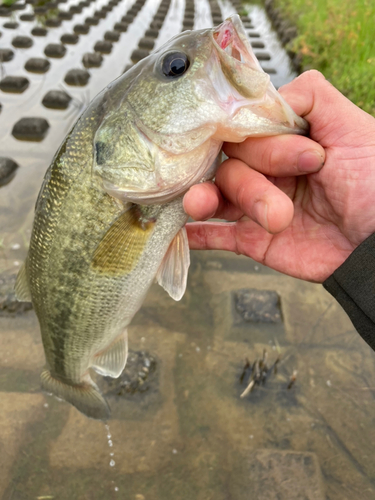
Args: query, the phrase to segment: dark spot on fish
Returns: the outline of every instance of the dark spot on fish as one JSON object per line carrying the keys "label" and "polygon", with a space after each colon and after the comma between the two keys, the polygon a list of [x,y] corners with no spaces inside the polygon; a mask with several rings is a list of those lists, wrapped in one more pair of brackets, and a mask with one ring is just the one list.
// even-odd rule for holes
{"label": "dark spot on fish", "polygon": [[95,143],[96,159],[96,163],[99,165],[104,165],[106,162],[106,157],[108,157],[108,146],[103,142],[99,141]]}

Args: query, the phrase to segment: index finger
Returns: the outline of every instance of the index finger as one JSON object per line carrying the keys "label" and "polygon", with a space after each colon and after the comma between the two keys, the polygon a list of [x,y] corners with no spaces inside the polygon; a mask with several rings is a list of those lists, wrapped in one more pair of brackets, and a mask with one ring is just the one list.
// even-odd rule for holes
{"label": "index finger", "polygon": [[224,153],[229,157],[239,159],[256,170],[266,175],[278,177],[291,176],[314,173],[320,170],[324,164],[325,160],[325,151],[319,144],[306,137],[290,135],[282,135],[278,136],[257,138],[249,138],[242,143],[225,143],[223,147]]}
{"label": "index finger", "polygon": [[310,123],[310,137],[326,148],[333,146],[353,146],[373,139],[372,128],[373,118],[355,105],[330,83],[324,77],[321,73],[315,70],[310,70],[302,74],[290,83],[280,88],[279,92],[297,114],[305,118]]}

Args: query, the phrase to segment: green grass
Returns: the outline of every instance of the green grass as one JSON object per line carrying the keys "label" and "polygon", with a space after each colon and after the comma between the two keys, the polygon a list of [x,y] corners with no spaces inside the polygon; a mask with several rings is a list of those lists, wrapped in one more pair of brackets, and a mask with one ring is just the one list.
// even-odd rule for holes
{"label": "green grass", "polygon": [[275,6],[279,8],[285,17],[291,20],[298,30],[299,36],[291,42],[291,48],[303,54],[303,65],[320,70],[330,82],[361,108],[375,116],[375,0],[276,0]]}
{"label": "green grass", "polygon": [[2,0],[1,3],[1,5],[8,7],[9,7],[18,1],[19,0]]}

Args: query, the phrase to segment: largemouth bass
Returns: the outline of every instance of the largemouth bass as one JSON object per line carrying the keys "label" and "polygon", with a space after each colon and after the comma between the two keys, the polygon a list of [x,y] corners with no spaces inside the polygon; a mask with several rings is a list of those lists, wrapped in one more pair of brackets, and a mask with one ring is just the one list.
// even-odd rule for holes
{"label": "largemouth bass", "polygon": [[118,377],[125,367],[127,355],[127,328],[155,278],[175,300],[180,300],[185,291],[189,262],[189,248],[184,226],[187,220],[182,203],[182,196],[192,185],[213,178],[222,141],[240,142],[250,136],[265,136],[288,133],[306,133],[307,123],[295,114],[277,92],[255,58],[239,18],[235,15],[216,28],[181,33],[109,85],[96,97],[78,120],[56,154],[47,172],[37,201],[29,252],[17,278],[16,293],[20,300],[31,300],[39,320],[47,364],[41,375],[43,389],[69,402],[90,418],[107,419],[110,414],[108,405],[90,376],[90,368],[105,376]]}

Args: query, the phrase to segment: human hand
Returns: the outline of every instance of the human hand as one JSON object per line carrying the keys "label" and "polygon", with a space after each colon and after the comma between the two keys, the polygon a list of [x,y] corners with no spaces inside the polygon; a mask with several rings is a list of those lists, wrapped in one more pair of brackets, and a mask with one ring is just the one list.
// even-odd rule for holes
{"label": "human hand", "polygon": [[322,282],[340,266],[354,249],[375,231],[375,119],[349,101],[316,71],[308,71],[279,90],[297,114],[304,117],[310,124],[310,138],[288,135],[260,138],[250,138],[239,144],[225,144],[223,149],[229,158],[219,168],[214,183],[206,183],[193,186],[184,197],[184,210],[196,220],[218,218],[236,222],[198,222],[187,225],[190,248],[195,249],[223,249],[246,255],[274,269],[301,279]]}

